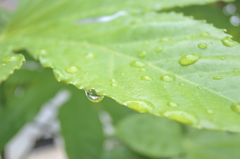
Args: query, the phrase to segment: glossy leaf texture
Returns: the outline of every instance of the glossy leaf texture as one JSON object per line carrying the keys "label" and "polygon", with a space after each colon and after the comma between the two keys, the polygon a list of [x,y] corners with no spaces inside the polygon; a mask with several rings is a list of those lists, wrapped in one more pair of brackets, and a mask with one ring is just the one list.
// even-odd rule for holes
{"label": "glossy leaf texture", "polygon": [[181,125],[173,121],[166,119],[160,118],[147,114],[140,114],[142,115],[136,114],[138,115],[132,115],[122,120],[118,125],[116,131],[116,135],[124,142],[133,150],[138,153],[152,158],[157,158],[161,157],[165,158],[169,158],[180,155],[183,151],[182,146],[182,130]]}
{"label": "glossy leaf texture", "polygon": [[51,70],[45,70],[35,72],[27,70],[18,71],[2,84],[0,88],[1,95],[0,102],[0,151],[2,151],[5,145],[20,129],[22,127],[28,122],[32,121],[40,109],[42,105],[52,98],[59,90],[59,84],[61,87],[62,83],[57,83],[54,78]]}
{"label": "glossy leaf texture", "polygon": [[90,159],[92,158],[99,159],[103,152],[103,142],[105,138],[103,134],[102,126],[98,117],[98,114],[93,105],[85,96],[84,92],[78,90],[72,87],[73,88],[67,89],[71,91],[71,96],[70,100],[63,105],[60,110],[59,115],[60,122],[61,126],[61,133],[64,139],[65,143],[65,147],[68,155],[70,159],[76,159],[83,158]]}
{"label": "glossy leaf texture", "polygon": [[[129,13],[112,21],[88,23],[82,20],[86,15],[74,14],[76,7],[68,8],[66,3],[63,11],[59,1],[59,6],[52,2],[45,9],[43,3],[39,6],[35,4],[35,14],[28,14],[32,12],[28,10],[16,16],[6,29],[4,33],[5,40],[13,43],[14,48],[27,48],[35,58],[39,58],[43,66],[53,68],[56,78],[60,81],[72,84],[82,90],[95,89],[98,94],[108,96],[120,103],[141,113],[148,113],[165,117],[200,128],[217,129],[240,132],[240,116],[238,110],[240,79],[240,45],[233,41],[221,30],[217,29],[212,26],[175,13]],[[15,30],[15,22],[19,22],[19,30]],[[23,15],[27,16],[21,21]]]}

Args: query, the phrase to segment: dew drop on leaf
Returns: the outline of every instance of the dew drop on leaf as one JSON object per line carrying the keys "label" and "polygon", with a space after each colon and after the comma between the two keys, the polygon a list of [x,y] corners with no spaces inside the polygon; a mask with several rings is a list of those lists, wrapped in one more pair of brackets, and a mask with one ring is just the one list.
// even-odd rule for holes
{"label": "dew drop on leaf", "polygon": [[90,52],[86,54],[85,58],[90,59],[96,57],[96,55],[94,53]]}
{"label": "dew drop on leaf", "polygon": [[204,75],[203,74],[199,74],[200,77],[204,77]]}
{"label": "dew drop on leaf", "polygon": [[198,47],[201,49],[206,49],[207,48],[207,44],[205,43],[202,43],[198,44]]}
{"label": "dew drop on leaf", "polygon": [[146,56],[147,52],[146,54],[146,51],[141,51],[138,55],[138,57],[142,58]]}
{"label": "dew drop on leaf", "polygon": [[213,111],[209,109],[210,110],[205,111],[209,114],[214,114],[214,112]]}
{"label": "dew drop on leaf", "polygon": [[198,86],[196,87],[200,90],[204,89],[202,88],[204,87]]}
{"label": "dew drop on leaf", "polygon": [[234,69],[233,72],[240,72],[240,70],[238,69]]}
{"label": "dew drop on leaf", "polygon": [[116,82],[116,80],[114,79],[109,80],[112,82]]}
{"label": "dew drop on leaf", "polygon": [[220,76],[216,76],[211,79],[217,80],[220,80],[224,78]]}
{"label": "dew drop on leaf", "polygon": [[112,83],[109,85],[116,87],[119,85],[116,83]]}
{"label": "dew drop on leaf", "polygon": [[138,70],[141,72],[145,72],[147,70],[143,68],[142,68]]}
{"label": "dew drop on leaf", "polygon": [[99,95],[94,91],[96,90],[88,90],[86,91],[85,92],[85,93],[88,99],[92,102],[99,102],[105,97],[100,95]]}
{"label": "dew drop on leaf", "polygon": [[70,66],[65,69],[67,73],[73,74],[77,72],[80,68],[76,66]]}
{"label": "dew drop on leaf", "polygon": [[236,103],[232,105],[231,108],[233,111],[240,114],[240,103]]}
{"label": "dew drop on leaf", "polygon": [[4,63],[15,62],[16,62],[20,60],[20,56],[14,55],[12,56],[7,56],[2,60]]}
{"label": "dew drop on leaf", "polygon": [[201,56],[199,54],[193,53],[189,53],[191,54],[187,54],[181,57],[179,63],[183,66],[185,66],[193,64],[199,60]]}
{"label": "dew drop on leaf", "polygon": [[152,106],[153,108],[152,104],[149,103],[144,101],[127,101],[123,103],[125,104],[123,105],[126,105],[130,108],[140,113],[148,113],[152,111]]}
{"label": "dew drop on leaf", "polygon": [[144,63],[140,61],[134,61],[129,64],[134,67],[139,68],[145,67],[145,63]]}
{"label": "dew drop on leaf", "polygon": [[156,50],[158,52],[160,52],[164,49],[162,47],[158,47]]}
{"label": "dew drop on leaf", "polygon": [[160,79],[165,82],[170,82],[174,81],[175,77],[172,75],[163,75]]}
{"label": "dew drop on leaf", "polygon": [[221,60],[225,60],[225,57],[221,57]]}
{"label": "dew drop on leaf", "polygon": [[168,106],[173,107],[178,107],[178,104],[174,102],[168,102]]}
{"label": "dew drop on leaf", "polygon": [[206,32],[204,32],[199,35],[202,37],[206,37],[210,36],[210,33]]}
{"label": "dew drop on leaf", "polygon": [[230,36],[227,36],[221,40],[223,44],[224,45],[228,47],[232,47],[232,46],[236,45],[236,42],[232,40]]}
{"label": "dew drop on leaf", "polygon": [[161,42],[165,42],[170,40],[170,38],[166,37],[163,38],[158,41]]}
{"label": "dew drop on leaf", "polygon": [[192,125],[197,123],[197,119],[192,115],[186,112],[182,111],[168,111],[164,113],[164,116],[169,118],[170,119],[177,121],[181,123]]}
{"label": "dew drop on leaf", "polygon": [[148,76],[142,76],[141,79],[147,81],[152,81],[152,78]]}

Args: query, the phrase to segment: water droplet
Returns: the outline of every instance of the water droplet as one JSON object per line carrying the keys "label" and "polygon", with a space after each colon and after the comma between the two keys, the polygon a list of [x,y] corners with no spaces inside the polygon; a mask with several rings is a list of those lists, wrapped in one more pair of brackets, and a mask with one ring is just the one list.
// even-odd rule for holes
{"label": "water droplet", "polygon": [[198,86],[196,87],[200,90],[204,89],[202,88],[204,87]]}
{"label": "water droplet", "polygon": [[123,105],[126,105],[130,108],[140,113],[147,113],[151,112],[153,107],[151,103],[144,101],[127,101],[123,103],[125,104]]}
{"label": "water droplet", "polygon": [[207,44],[205,43],[202,43],[198,44],[198,47],[201,49],[206,49],[207,48]]}
{"label": "water droplet", "polygon": [[210,36],[210,33],[206,32],[202,33],[199,35],[202,37],[206,37]]}
{"label": "water droplet", "polygon": [[109,80],[112,82],[116,82],[116,80],[114,79]]}
{"label": "water droplet", "polygon": [[116,87],[119,85],[116,83],[112,83],[109,85]]}
{"label": "water droplet", "polygon": [[213,111],[209,109],[210,110],[205,111],[209,114],[214,114],[214,112]]}
{"label": "water droplet", "polygon": [[193,53],[189,53],[191,54],[187,54],[181,57],[179,63],[183,66],[185,66],[193,64],[198,61],[201,56],[199,54]]}
{"label": "water droplet", "polygon": [[2,60],[4,63],[15,62],[19,61],[21,59],[20,56],[14,55],[12,56],[7,56]]}
{"label": "water droplet", "polygon": [[181,123],[192,125],[197,123],[197,119],[192,115],[186,112],[182,111],[168,111],[164,113],[164,116],[169,118],[170,119],[177,121]]}
{"label": "water droplet", "polygon": [[152,81],[152,78],[148,76],[142,76],[141,79],[147,81]]}
{"label": "water droplet", "polygon": [[161,80],[165,82],[170,82],[174,81],[175,77],[172,75],[165,75],[161,77]]}
{"label": "water droplet", "polygon": [[145,67],[145,63],[144,63],[140,61],[134,61],[129,64],[134,67],[139,68]]}
{"label": "water droplet", "polygon": [[216,76],[211,79],[217,80],[220,80],[224,78],[220,76]]}
{"label": "water droplet", "polygon": [[225,57],[221,57],[221,60],[225,60]]}
{"label": "water droplet", "polygon": [[141,72],[145,72],[147,70],[143,68],[142,68],[138,70]]}
{"label": "water droplet", "polygon": [[160,52],[164,49],[162,47],[158,47],[156,50],[158,52]]}
{"label": "water droplet", "polygon": [[96,57],[96,55],[94,53],[90,52],[86,54],[85,58],[90,59]]}
{"label": "water droplet", "polygon": [[47,55],[48,53],[46,50],[42,49],[41,51],[40,49],[40,54],[43,55]]}
{"label": "water droplet", "polygon": [[70,66],[68,67],[64,70],[68,73],[73,74],[77,72],[80,68],[76,66]]}
{"label": "water droplet", "polygon": [[232,40],[230,36],[227,36],[221,40],[223,44],[224,45],[228,47],[232,47],[232,46],[236,45],[236,42]]}
{"label": "water droplet", "polygon": [[138,55],[138,57],[142,58],[146,56],[147,52],[146,54],[146,51],[141,51]]}
{"label": "water droplet", "polygon": [[178,107],[178,104],[174,102],[168,102],[168,106],[173,107]]}
{"label": "water droplet", "polygon": [[185,86],[185,84],[181,83],[180,86]]}
{"label": "water droplet", "polygon": [[240,70],[238,69],[234,69],[233,72],[240,72]]}
{"label": "water droplet", "polygon": [[161,42],[165,42],[170,40],[170,38],[166,37],[163,38],[158,41]]}
{"label": "water droplet", "polygon": [[204,77],[204,75],[203,74],[199,74],[200,77]]}
{"label": "water droplet", "polygon": [[231,108],[233,111],[240,114],[240,103],[236,103],[232,105]]}
{"label": "water droplet", "polygon": [[85,93],[88,99],[92,102],[99,102],[105,97],[100,95],[99,95],[94,91],[96,90],[88,90],[86,91],[85,92]]}

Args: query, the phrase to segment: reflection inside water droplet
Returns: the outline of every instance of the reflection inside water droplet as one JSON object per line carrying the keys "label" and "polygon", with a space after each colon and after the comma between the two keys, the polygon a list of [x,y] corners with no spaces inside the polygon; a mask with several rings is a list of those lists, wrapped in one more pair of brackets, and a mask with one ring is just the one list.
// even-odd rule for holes
{"label": "reflection inside water droplet", "polygon": [[95,90],[89,90],[85,91],[85,93],[88,99],[92,102],[100,102],[104,97],[105,96],[98,95]]}

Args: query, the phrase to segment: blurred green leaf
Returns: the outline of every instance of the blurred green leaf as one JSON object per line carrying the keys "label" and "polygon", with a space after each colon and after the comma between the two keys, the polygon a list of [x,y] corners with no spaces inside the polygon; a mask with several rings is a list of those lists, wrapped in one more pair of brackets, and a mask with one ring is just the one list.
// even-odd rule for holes
{"label": "blurred green leaf", "polygon": [[173,121],[167,120],[169,119],[159,118],[151,115],[143,114],[139,114],[135,115],[132,115],[122,120],[118,125],[116,131],[116,135],[133,150],[138,153],[144,155],[155,158],[162,157],[171,157],[178,156],[183,151],[181,146],[182,134],[182,130],[180,124]]}
{"label": "blurred green leaf", "polygon": [[224,132],[218,132],[202,130],[193,130],[187,137],[183,145],[187,153],[187,159],[228,159],[226,158],[233,159],[239,159],[240,157],[240,150],[239,152],[240,144],[240,134],[236,134]]}
{"label": "blurred green leaf", "polygon": [[33,119],[38,112],[42,105],[54,96],[57,92],[62,84],[56,82],[56,81],[53,77],[51,70],[45,70],[41,72],[35,72],[24,70],[20,70],[22,71],[17,71],[14,75],[10,76],[9,80],[3,83],[1,87],[0,86],[1,92],[5,98],[3,99],[1,98],[3,104],[0,110],[0,152],[5,145],[20,129],[25,124]]}
{"label": "blurred green leaf", "polygon": [[6,10],[2,8],[0,8],[0,32],[1,32],[3,28],[7,23],[10,19],[11,17],[11,13],[10,13]]}
{"label": "blurred green leaf", "polygon": [[61,125],[61,132],[63,136],[65,143],[65,147],[68,155],[70,159],[81,159],[79,158],[88,159],[99,159],[102,153],[103,147],[102,149],[104,138],[102,127],[96,110],[94,110],[93,104],[87,99],[83,91],[80,91],[75,88],[70,88],[71,94],[71,99],[62,106],[59,113],[59,117]]}

